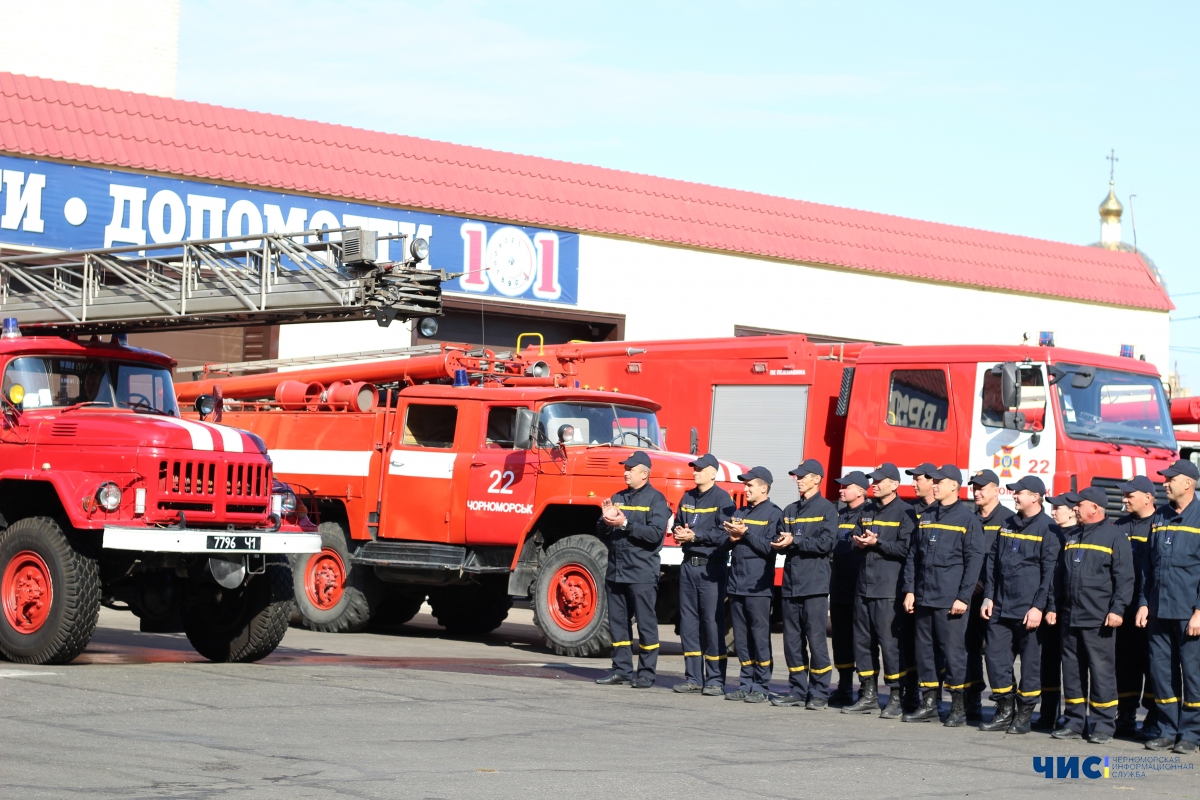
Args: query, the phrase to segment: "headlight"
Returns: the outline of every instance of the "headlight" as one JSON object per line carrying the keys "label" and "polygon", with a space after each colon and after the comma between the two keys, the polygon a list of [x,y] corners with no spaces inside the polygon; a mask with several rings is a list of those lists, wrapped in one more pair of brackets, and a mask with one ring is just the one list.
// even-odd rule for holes
{"label": "headlight", "polygon": [[100,507],[109,512],[115,511],[120,507],[122,495],[121,489],[114,483],[106,482],[98,487],[96,494],[96,500]]}
{"label": "headlight", "polygon": [[272,511],[277,514],[284,515],[290,515],[296,512],[299,504],[297,496],[289,490],[283,492],[272,494]]}
{"label": "headlight", "polygon": [[410,246],[410,253],[413,259],[417,261],[422,261],[428,258],[429,252],[429,244],[427,240],[423,238],[414,238]]}

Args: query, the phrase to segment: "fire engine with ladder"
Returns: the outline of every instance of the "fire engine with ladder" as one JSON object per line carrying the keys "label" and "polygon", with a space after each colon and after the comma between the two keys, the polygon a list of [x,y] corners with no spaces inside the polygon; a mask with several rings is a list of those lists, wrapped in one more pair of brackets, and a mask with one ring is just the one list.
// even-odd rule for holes
{"label": "fire engine with ladder", "polygon": [[[441,314],[440,273],[423,267],[428,243],[414,239],[401,263],[376,263],[376,234],[354,228],[265,236],[249,242],[228,238],[68,252],[35,252],[0,258],[0,372],[0,653],[9,660],[33,664],[69,662],[82,652],[91,638],[101,605],[128,609],[141,618],[142,630],[183,630],[199,654],[214,661],[255,661],[272,652],[284,636],[292,609],[292,581],[287,558],[320,552],[320,537],[287,487],[277,480],[265,445],[259,436],[222,425],[184,419],[176,401],[169,356],[127,345],[126,333],[314,319],[374,318],[380,322]],[[198,409],[211,411],[215,401],[199,397]]]}
{"label": "fire engine with ladder", "polygon": [[[652,479],[674,506],[690,483],[689,454],[711,451],[722,459],[721,486],[740,496],[735,474],[745,465],[764,464],[781,480],[802,458],[819,458],[832,476],[890,461],[904,469],[925,461],[956,464],[967,473],[993,468],[1004,484],[1035,473],[1056,493],[1097,484],[1107,489],[1110,513],[1120,513],[1119,483],[1137,474],[1153,475],[1178,455],[1164,387],[1155,368],[1143,361],[1047,346],[877,346],[865,343],[819,345],[799,335],[706,340],[576,343],[502,352],[445,344],[407,350],[277,362],[212,365],[193,382],[176,385],[181,401],[220,392],[227,407],[224,420],[262,436],[283,479],[314,495],[322,511],[322,553],[294,560],[295,593],[305,624],[320,630],[354,630],[373,620],[396,623],[410,619],[427,597],[439,622],[454,632],[484,632],[500,625],[513,598],[529,600],[542,634],[557,653],[603,655],[609,644],[603,597],[604,546],[594,531],[601,501],[620,486],[620,461],[632,446],[654,450]],[[665,530],[659,598],[660,622],[676,618],[680,549]],[[781,506],[795,499],[795,486],[777,479],[771,498]],[[238,374],[266,367],[290,370],[273,374]]]}

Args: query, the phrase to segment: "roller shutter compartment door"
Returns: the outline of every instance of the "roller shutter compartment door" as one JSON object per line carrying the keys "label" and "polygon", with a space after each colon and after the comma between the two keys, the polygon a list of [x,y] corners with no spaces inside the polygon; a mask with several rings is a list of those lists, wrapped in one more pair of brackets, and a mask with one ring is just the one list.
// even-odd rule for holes
{"label": "roller shutter compartment door", "polygon": [[719,458],[738,462],[750,466],[762,465],[770,470],[774,478],[771,499],[781,507],[796,500],[798,496],[788,472],[803,460],[808,391],[809,386],[714,386],[712,424],[709,440],[711,452]]}

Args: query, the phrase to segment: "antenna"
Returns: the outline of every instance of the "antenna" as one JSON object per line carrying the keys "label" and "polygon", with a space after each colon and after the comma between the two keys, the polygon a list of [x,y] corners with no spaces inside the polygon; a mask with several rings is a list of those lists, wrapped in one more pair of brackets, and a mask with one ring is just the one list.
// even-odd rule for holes
{"label": "antenna", "polygon": [[1136,230],[1136,219],[1134,213],[1134,205],[1133,200],[1137,195],[1132,193],[1129,197],[1130,213],[1134,250],[1135,254],[1138,254]]}

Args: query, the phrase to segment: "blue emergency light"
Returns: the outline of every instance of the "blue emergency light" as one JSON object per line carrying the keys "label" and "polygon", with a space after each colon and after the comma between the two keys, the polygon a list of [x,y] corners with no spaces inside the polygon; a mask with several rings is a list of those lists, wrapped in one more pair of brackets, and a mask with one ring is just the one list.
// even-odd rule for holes
{"label": "blue emergency light", "polygon": [[3,331],[0,337],[7,339],[20,337],[22,335],[20,331],[17,319],[12,317],[3,318]]}
{"label": "blue emergency light", "polygon": [[454,369],[454,376],[453,387],[468,387],[470,384],[468,374],[465,369]]}
{"label": "blue emergency light", "polygon": [[1134,358],[1134,346],[1130,345],[1122,344],[1120,347],[1120,356],[1127,358]]}
{"label": "blue emergency light", "polygon": [[1039,346],[1048,347],[1055,347],[1054,335],[1052,331],[1040,331],[1038,340]]}

